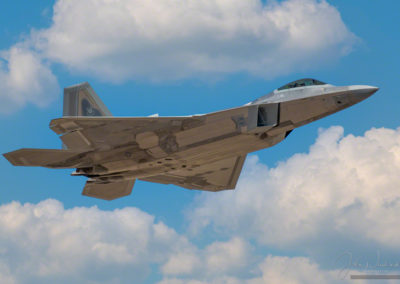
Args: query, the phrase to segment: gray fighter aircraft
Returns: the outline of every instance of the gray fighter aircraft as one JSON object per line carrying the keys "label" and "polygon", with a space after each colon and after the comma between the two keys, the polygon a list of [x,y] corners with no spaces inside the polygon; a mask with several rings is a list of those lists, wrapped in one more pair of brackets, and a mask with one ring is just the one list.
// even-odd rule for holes
{"label": "gray fighter aircraft", "polygon": [[360,85],[338,87],[313,79],[301,79],[285,85],[243,106],[202,115],[175,117],[114,117],[88,84],[84,83],[66,88],[64,94],[63,117],[50,121],[50,128],[59,135],[64,149],[22,149],[3,154],[14,166],[39,166],[56,169],[77,168],[71,175],[88,177],[82,195],[110,200],[130,194],[136,179],[165,184],[173,184],[190,189],[217,191],[235,188],[247,153],[273,146],[286,138],[293,129],[351,106],[367,98],[377,91],[376,87]]}

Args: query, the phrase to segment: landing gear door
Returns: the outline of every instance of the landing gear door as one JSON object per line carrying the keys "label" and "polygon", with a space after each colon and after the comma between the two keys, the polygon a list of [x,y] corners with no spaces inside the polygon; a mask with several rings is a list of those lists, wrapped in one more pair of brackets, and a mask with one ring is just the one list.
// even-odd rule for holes
{"label": "landing gear door", "polygon": [[264,132],[270,129],[278,124],[279,116],[279,103],[265,104],[256,105],[249,107],[249,116],[248,133],[255,133]]}

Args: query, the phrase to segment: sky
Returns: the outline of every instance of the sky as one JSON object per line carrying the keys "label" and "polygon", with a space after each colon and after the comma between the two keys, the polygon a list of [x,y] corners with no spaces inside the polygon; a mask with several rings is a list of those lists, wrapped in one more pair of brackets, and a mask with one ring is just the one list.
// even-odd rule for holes
{"label": "sky", "polygon": [[398,1],[236,0],[153,0],[57,0],[25,1],[0,1],[0,149],[2,153],[21,148],[61,148],[61,140],[48,128],[49,120],[62,116],[62,88],[87,80],[115,116],[174,116],[206,113],[245,104],[293,80],[310,77],[335,85],[371,85],[381,88],[375,95],[350,108],[297,129],[280,144],[248,155],[236,190],[217,193],[193,191],[173,186],[137,181],[131,195],[111,202],[81,196],[85,178],[70,176],[70,170],[14,167],[4,158],[0,158],[0,283],[7,283],[259,283],[352,283],[349,274],[382,273],[400,274],[400,145],[399,90],[400,5]]}

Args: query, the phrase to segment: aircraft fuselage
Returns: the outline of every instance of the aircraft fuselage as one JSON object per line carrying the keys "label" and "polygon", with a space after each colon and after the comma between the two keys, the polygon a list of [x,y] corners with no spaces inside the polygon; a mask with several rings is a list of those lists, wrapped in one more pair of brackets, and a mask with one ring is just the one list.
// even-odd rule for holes
{"label": "aircraft fuselage", "polygon": [[182,117],[113,117],[105,106],[87,83],[65,88],[63,117],[51,121],[50,128],[59,135],[64,145],[64,150],[38,149],[21,149],[4,155],[13,165],[30,166],[42,166],[50,168],[76,168],[72,175],[85,176],[89,178],[82,194],[109,200],[129,194],[136,179],[167,184],[174,184],[185,188],[215,191],[234,189],[247,154],[275,145],[285,139],[292,130],[306,124],[351,106],[367,98],[377,91],[376,87],[358,85],[339,87],[323,83],[314,79],[302,79],[288,84],[258,99],[243,106],[207,114]]}

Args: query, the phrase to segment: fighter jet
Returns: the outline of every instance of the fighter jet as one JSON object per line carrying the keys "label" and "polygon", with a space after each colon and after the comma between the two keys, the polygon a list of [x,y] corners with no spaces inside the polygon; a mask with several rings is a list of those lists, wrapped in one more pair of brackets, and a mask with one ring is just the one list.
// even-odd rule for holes
{"label": "fighter jet", "polygon": [[136,179],[144,181],[166,184],[173,184],[184,188],[211,191],[215,192],[235,188],[247,154],[272,146],[282,141],[296,128],[344,109],[367,98],[376,92],[379,88],[365,85],[335,86],[308,78],[289,83],[243,106],[202,115],[167,117],[113,117],[109,111],[87,82],[64,89],[63,117],[50,121],[50,129],[60,136],[64,149],[22,149],[4,154],[5,158],[15,166],[38,166],[56,169],[75,168],[71,176],[84,176],[88,178],[82,194],[87,196],[109,200],[130,195]]}

